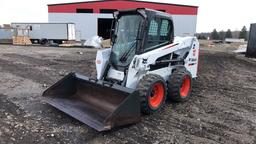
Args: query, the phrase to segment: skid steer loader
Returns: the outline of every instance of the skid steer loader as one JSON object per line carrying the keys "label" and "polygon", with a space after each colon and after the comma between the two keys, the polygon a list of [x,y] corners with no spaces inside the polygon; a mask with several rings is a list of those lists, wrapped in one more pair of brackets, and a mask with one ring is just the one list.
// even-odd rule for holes
{"label": "skid steer loader", "polygon": [[114,21],[113,32],[111,36],[112,48],[97,51],[96,62],[97,78],[92,78],[75,73],[70,73],[61,80],[46,90],[43,94],[44,99],[51,105],[95,129],[99,131],[109,130],[115,127],[136,123],[140,121],[141,113],[146,114],[150,114],[159,110],[164,104],[167,99],[178,101],[184,101],[189,98],[192,86],[192,79],[197,77],[197,73],[199,50],[199,45],[198,40],[194,37],[174,37],[174,28],[172,18],[169,14],[149,9],[140,8],[136,9],[118,11],[114,13]]}

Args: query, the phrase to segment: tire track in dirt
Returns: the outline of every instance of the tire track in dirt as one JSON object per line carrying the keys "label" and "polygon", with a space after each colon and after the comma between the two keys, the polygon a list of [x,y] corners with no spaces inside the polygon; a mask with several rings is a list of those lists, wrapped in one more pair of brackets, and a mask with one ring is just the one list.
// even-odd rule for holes
{"label": "tire track in dirt", "polygon": [[[256,79],[255,74],[256,69],[255,64],[250,63],[236,59],[234,55],[227,54],[223,53],[217,53],[211,54],[203,51],[203,56],[200,63],[204,66],[200,70],[200,75],[198,80],[195,85],[200,89],[204,91],[205,95],[203,98],[208,99],[203,101],[205,110],[211,101],[212,103],[216,104],[215,108],[215,113],[209,114],[213,117],[217,117],[217,122],[214,122],[217,127],[223,127],[220,131],[225,132],[226,136],[221,138],[222,141],[230,143],[232,142],[237,143],[254,143],[255,135],[248,134],[248,130],[252,126],[247,124],[249,123],[252,124],[253,114],[254,116],[256,105],[255,106],[256,100],[256,91],[254,90],[243,89],[243,85],[249,85],[255,87],[255,83],[254,83]],[[249,77],[255,80],[250,82],[249,82],[243,77]],[[244,117],[244,115],[249,115],[249,117]],[[254,122],[253,125],[256,125]],[[200,99],[203,97],[199,97]]]}
{"label": "tire track in dirt", "polygon": [[94,62],[91,57],[91,59],[79,60],[74,60],[56,59],[50,59],[52,60],[44,59],[40,59],[28,56],[16,54],[3,54],[4,58],[0,58],[0,66],[2,70],[24,78],[29,79],[38,83],[42,84],[46,83],[47,84],[52,84],[54,83],[70,72],[76,72],[81,73],[86,75],[90,75],[94,72],[93,69],[95,69]]}
{"label": "tire track in dirt", "polygon": [[[137,124],[118,128],[108,132],[99,133],[94,130],[46,104],[39,104],[38,100],[29,110],[33,111],[34,115],[30,116],[26,119],[20,119],[30,122],[23,125],[28,127],[24,130],[28,132],[28,136],[35,137],[25,143],[35,143],[38,138],[40,143],[107,143],[111,144],[116,143],[209,143],[256,143],[256,123],[255,119],[256,97],[256,64],[237,59],[234,55],[218,52],[214,52],[202,51],[200,57],[199,78],[194,82],[191,99],[184,103],[178,103],[170,102],[161,110],[151,116],[143,116],[141,122]],[[58,72],[62,70],[71,71],[77,71],[86,75],[96,71],[94,64],[95,53],[87,53],[85,57],[74,59],[56,58],[50,59],[46,58],[40,59],[30,55],[25,56],[16,54],[8,54],[0,58],[0,69],[5,72],[9,72],[24,78],[33,80],[39,83],[45,83],[50,84],[55,82],[61,78]],[[34,129],[32,125],[39,126],[40,133],[34,135]],[[6,104],[11,103],[4,96],[0,102]],[[28,113],[24,112],[24,114],[18,115],[13,114],[14,118],[24,117]],[[18,133],[23,132],[18,129],[16,134],[15,132],[14,138],[19,138]],[[49,70],[42,70],[38,67],[49,67]],[[4,136],[9,136],[4,132],[3,136],[0,135],[0,139]],[[0,124],[10,126],[2,121]],[[0,106],[0,109],[9,110]],[[19,60],[21,64],[14,63]],[[54,137],[48,136],[54,133]],[[33,101],[27,99],[28,103]],[[7,117],[0,114],[0,117]],[[21,144],[25,141],[19,141]],[[18,109],[14,105],[14,109]],[[13,113],[11,109],[9,113]]]}

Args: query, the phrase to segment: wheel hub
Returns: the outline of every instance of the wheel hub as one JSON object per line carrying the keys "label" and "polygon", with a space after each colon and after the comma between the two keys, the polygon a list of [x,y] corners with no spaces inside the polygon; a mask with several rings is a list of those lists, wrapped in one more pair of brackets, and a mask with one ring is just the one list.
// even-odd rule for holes
{"label": "wheel hub", "polygon": [[182,85],[180,89],[180,93],[181,97],[186,97],[189,93],[191,85],[191,81],[189,76],[187,75],[183,78],[183,81]]}
{"label": "wheel hub", "polygon": [[157,83],[152,86],[152,90],[150,95],[149,98],[149,104],[152,106],[150,107],[157,108],[161,105],[161,104],[163,100],[164,96],[164,86],[163,84],[159,82],[160,83]]}

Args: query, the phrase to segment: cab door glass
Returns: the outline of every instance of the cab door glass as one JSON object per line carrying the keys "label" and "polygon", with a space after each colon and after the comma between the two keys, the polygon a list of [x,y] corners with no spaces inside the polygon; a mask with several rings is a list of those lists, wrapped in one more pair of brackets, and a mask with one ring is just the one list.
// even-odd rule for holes
{"label": "cab door glass", "polygon": [[160,46],[162,46],[164,44],[168,44],[170,42],[171,26],[170,20],[164,19],[160,19],[156,18],[151,20],[149,25],[147,41],[146,40],[144,51],[149,51],[159,47]]}

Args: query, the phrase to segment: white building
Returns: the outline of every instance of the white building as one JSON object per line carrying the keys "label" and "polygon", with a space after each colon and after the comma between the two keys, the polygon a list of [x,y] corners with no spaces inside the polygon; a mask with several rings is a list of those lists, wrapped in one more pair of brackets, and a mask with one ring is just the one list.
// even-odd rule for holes
{"label": "white building", "polygon": [[174,4],[165,3],[151,2],[131,0],[105,0],[103,1],[92,1],[71,3],[53,4],[48,5],[48,18],[50,23],[75,23],[78,34],[83,39],[87,39],[96,35],[102,36],[104,38],[109,38],[113,18],[112,13],[117,10],[127,9],[142,8],[148,8],[166,12],[171,14],[173,17],[174,25],[175,29],[174,33],[178,36],[193,35],[196,33],[196,29],[198,8],[197,6]]}

